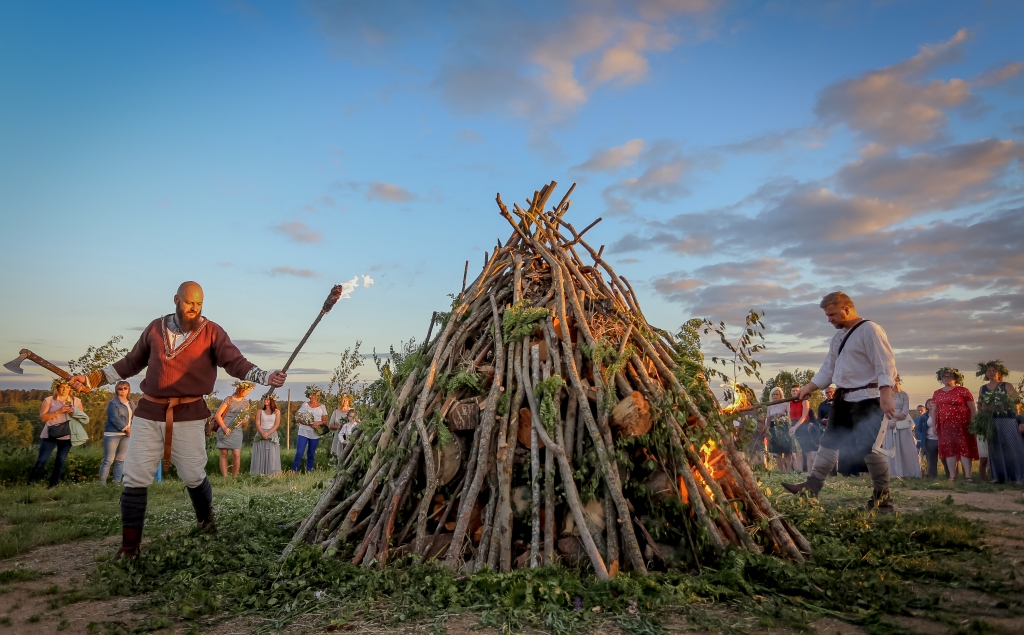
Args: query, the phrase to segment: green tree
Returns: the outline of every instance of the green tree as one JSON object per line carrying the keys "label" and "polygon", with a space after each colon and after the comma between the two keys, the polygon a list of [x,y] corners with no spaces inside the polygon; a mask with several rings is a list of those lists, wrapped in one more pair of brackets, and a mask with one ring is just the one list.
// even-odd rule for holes
{"label": "green tree", "polygon": [[18,447],[26,447],[31,445],[33,440],[33,427],[27,422],[20,420],[17,415],[9,413],[0,413],[0,444]]}
{"label": "green tree", "polygon": [[[803,370],[797,369],[793,371],[780,371],[776,376],[769,379],[765,384],[762,394],[762,401],[768,401],[772,390],[776,387],[782,388],[785,398],[790,397],[792,386],[800,387],[810,382],[816,372],[810,369]],[[812,409],[816,410],[818,406],[824,399],[824,393],[820,390],[815,390],[810,397],[810,405]]]}
{"label": "green tree", "polygon": [[357,379],[357,372],[365,362],[360,354],[361,340],[356,340],[354,347],[346,348],[342,353],[338,364],[334,370],[327,389],[324,402],[329,411],[333,411],[337,406],[342,395],[347,394],[351,395],[354,402],[359,400],[361,396],[360,384]]}

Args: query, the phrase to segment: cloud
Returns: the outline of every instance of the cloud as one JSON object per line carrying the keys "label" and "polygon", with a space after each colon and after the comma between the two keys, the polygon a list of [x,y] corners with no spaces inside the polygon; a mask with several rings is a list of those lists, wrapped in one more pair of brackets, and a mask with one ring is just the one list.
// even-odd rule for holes
{"label": "cloud", "polygon": [[597,152],[584,162],[570,168],[570,172],[599,173],[597,172],[613,173],[633,165],[645,147],[645,140],[637,138],[615,147],[605,149]]}
{"label": "cloud", "polygon": [[487,140],[485,136],[475,130],[468,128],[467,128],[456,131],[455,138],[456,146],[460,146],[484,143]]}
{"label": "cloud", "polygon": [[978,105],[977,99],[971,94],[969,82],[962,79],[924,81],[923,77],[938,67],[959,60],[972,33],[962,28],[948,41],[934,45],[922,45],[917,55],[896,64],[867,72],[856,78],[832,84],[821,91],[814,109],[819,119],[826,124],[844,124],[868,138],[906,145],[929,141],[943,133],[947,123],[946,110]]}
{"label": "cloud", "polygon": [[284,343],[279,341],[271,340],[237,339],[232,339],[236,346],[244,353],[248,355],[269,355],[282,354],[288,352],[284,347]]}
{"label": "cloud", "polygon": [[304,278],[311,278],[316,277],[320,274],[308,269],[298,269],[288,266],[277,266],[279,267],[274,267],[269,271],[269,275],[274,276],[283,275]]}
{"label": "cloud", "polygon": [[367,200],[371,201],[396,202],[410,202],[417,198],[415,194],[400,186],[383,182],[374,181],[368,184],[365,196]]}
{"label": "cloud", "polygon": [[984,72],[980,74],[971,80],[972,87],[981,88],[986,88],[998,85],[1024,73],[1024,62],[1014,62],[1005,65],[999,68]]}
{"label": "cloud", "polygon": [[323,235],[321,231],[312,228],[300,221],[293,220],[281,223],[273,227],[274,230],[285,235],[294,242],[301,244],[314,244],[322,241]]}
{"label": "cloud", "polygon": [[601,192],[609,214],[631,214],[634,210],[635,201],[640,200],[664,203],[671,203],[690,194],[690,189],[685,185],[685,180],[695,165],[694,158],[683,154],[679,145],[668,141],[659,141],[652,144],[638,156],[637,162],[644,168],[638,176],[621,178]]}
{"label": "cloud", "polygon": [[891,152],[855,161],[843,167],[836,176],[843,189],[863,196],[878,197],[920,210],[952,209],[965,204],[991,198],[999,190],[995,180],[1005,173],[1011,162],[1024,160],[1024,146],[1015,142],[991,138],[950,146],[932,154],[920,153],[903,159]]}

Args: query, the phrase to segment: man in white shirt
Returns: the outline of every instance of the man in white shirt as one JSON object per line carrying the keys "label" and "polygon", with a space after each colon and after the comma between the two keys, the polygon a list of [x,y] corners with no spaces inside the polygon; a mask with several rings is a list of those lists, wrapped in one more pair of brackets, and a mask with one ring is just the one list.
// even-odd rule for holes
{"label": "man in white shirt", "polygon": [[807,399],[814,390],[832,383],[837,387],[826,430],[820,440],[820,448],[806,481],[795,484],[782,484],[789,492],[798,493],[805,490],[816,496],[838,459],[841,448],[856,456],[863,456],[872,480],[874,492],[867,508],[887,512],[893,511],[889,493],[889,469],[885,456],[871,451],[885,415],[894,417],[895,407],[893,388],[896,371],[894,359],[885,331],[879,325],[859,317],[851,299],[844,292],[834,292],[825,296],[819,305],[824,311],[828,320],[839,332],[833,337],[828,354],[820,370],[800,391],[799,399]]}

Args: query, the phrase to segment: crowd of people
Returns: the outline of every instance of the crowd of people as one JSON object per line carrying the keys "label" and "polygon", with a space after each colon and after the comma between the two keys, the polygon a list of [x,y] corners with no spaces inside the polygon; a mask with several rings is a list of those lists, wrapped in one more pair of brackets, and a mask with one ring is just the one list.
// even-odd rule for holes
{"label": "crowd of people", "polygon": [[[901,378],[896,375],[893,388],[894,414],[884,418],[876,452],[886,457],[891,476],[902,478],[937,478],[940,464],[947,478],[954,481],[960,474],[968,483],[973,481],[973,466],[977,462],[979,479],[998,483],[1024,483],[1024,418],[1017,413],[1017,391],[1006,378],[1010,373],[1000,359],[978,363],[977,376],[986,379],[976,396],[963,386],[964,376],[958,369],[947,366],[936,371],[936,379],[942,384],[926,402],[911,410],[909,396],[903,389]],[[827,424],[835,396],[835,385],[825,388],[825,398],[815,410],[807,399],[769,405],[754,444],[766,448],[754,447],[755,461],[766,463],[770,455],[780,471],[808,471],[814,463],[821,435]],[[848,475],[866,471],[856,456],[845,461],[841,451],[835,471]],[[971,431],[979,409],[992,418],[988,435]],[[784,400],[784,388],[774,387],[769,395],[772,402]],[[801,387],[793,385],[790,397],[797,398]]]}
{"label": "crowd of people", "polygon": [[[321,436],[332,435],[331,453],[339,458],[346,447],[349,437],[360,423],[358,412],[353,406],[351,395],[341,395],[337,406],[328,418],[322,388],[310,384],[305,391],[306,398],[297,413],[309,413],[311,424],[299,423],[295,458],[292,465],[292,472],[301,471],[305,455],[305,471],[312,471],[316,452]],[[55,452],[56,456],[48,483],[51,488],[59,484],[72,443],[70,434],[66,429],[69,419],[76,410],[83,411],[82,403],[65,380],[54,381],[52,395],[43,400],[39,416],[43,423],[39,455],[29,474],[29,485],[42,481],[46,465]],[[223,477],[239,475],[245,425],[250,422],[252,401],[248,398],[254,387],[252,381],[234,381],[234,392],[221,402],[209,420],[208,430],[213,430],[219,455],[220,472]],[[128,381],[118,381],[114,388],[114,395],[106,405],[106,421],[102,440],[103,454],[98,477],[99,484],[122,482],[125,460],[129,453],[132,424],[136,406],[130,399],[130,387]],[[281,410],[272,394],[262,398],[262,406],[256,413],[253,429],[250,474],[273,476],[282,473],[279,429],[282,422]],[[154,478],[161,480],[162,470],[160,465]]]}

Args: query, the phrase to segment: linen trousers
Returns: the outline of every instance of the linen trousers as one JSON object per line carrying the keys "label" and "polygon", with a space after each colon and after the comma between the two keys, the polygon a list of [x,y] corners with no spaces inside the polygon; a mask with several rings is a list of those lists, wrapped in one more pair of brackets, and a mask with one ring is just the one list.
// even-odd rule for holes
{"label": "linen trousers", "polygon": [[[148,487],[153,481],[164,454],[164,434],[166,425],[163,420],[157,421],[136,417],[133,420],[127,456],[124,465],[123,483],[125,487]],[[206,477],[205,468],[208,460],[205,439],[205,420],[175,421],[173,425],[171,457],[172,464],[176,467],[179,478],[190,488],[199,486]]]}

